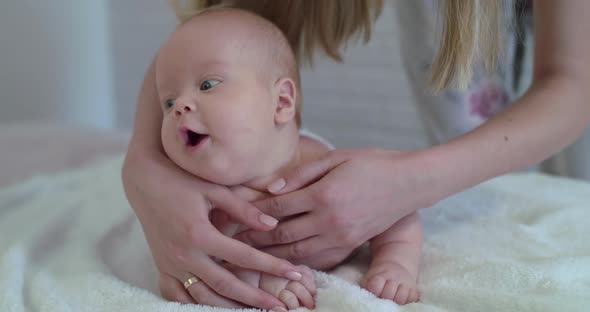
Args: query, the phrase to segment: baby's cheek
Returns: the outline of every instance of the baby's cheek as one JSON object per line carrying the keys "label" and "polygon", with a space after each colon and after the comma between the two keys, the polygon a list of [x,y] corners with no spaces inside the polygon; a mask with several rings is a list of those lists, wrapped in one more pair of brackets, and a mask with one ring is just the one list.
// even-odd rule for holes
{"label": "baby's cheek", "polygon": [[199,173],[194,173],[208,180],[218,184],[229,185],[241,184],[247,180],[243,171],[245,167],[244,167],[243,162],[239,160],[239,157],[236,157],[234,152],[227,149],[222,149],[217,146],[215,148],[207,151],[207,156],[196,159],[193,165]]}
{"label": "baby's cheek", "polygon": [[175,136],[174,135],[171,130],[170,124],[164,121],[161,131],[161,138],[163,147],[168,156],[171,157],[174,152],[174,144],[176,144]]}

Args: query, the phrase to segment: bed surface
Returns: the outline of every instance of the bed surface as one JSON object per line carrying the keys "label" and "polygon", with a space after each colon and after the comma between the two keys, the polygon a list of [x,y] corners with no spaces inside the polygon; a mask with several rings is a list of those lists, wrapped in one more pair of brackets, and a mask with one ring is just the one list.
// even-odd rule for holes
{"label": "bed surface", "polygon": [[59,125],[28,122],[30,123],[6,124],[0,124],[0,187],[21,181],[36,174],[58,172],[62,170],[83,167],[101,158],[124,153],[129,137],[128,133],[120,131],[95,130],[84,128],[68,127]]}

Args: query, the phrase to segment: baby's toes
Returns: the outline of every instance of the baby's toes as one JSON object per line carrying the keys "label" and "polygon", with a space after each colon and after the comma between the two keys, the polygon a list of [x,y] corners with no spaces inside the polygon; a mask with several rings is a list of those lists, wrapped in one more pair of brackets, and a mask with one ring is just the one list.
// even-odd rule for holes
{"label": "baby's toes", "polygon": [[394,300],[395,297],[398,291],[398,288],[400,284],[394,280],[390,279],[385,281],[385,283],[382,291],[379,297],[385,299]]}
{"label": "baby's toes", "polygon": [[408,303],[417,302],[420,300],[420,293],[417,288],[415,288],[413,287],[410,291],[410,295],[408,298]]}
{"label": "baby's toes", "polygon": [[409,298],[411,288],[405,284],[401,284],[397,287],[397,291],[393,299],[397,304],[403,305],[407,303],[408,303],[408,296]]}
{"label": "baby's toes", "polygon": [[403,284],[399,284],[398,288],[397,286],[397,291],[393,299],[397,304],[406,304],[418,301],[419,297],[420,299],[420,294],[418,293],[418,289],[413,285]]}
{"label": "baby's toes", "polygon": [[419,293],[418,289],[414,287],[412,287],[411,289],[410,287],[410,292],[408,298],[407,303],[411,303],[416,302],[418,301],[420,296]]}
{"label": "baby's toes", "polygon": [[374,294],[375,296],[380,297],[381,294],[384,288],[386,281],[386,279],[379,275],[374,275],[363,280],[361,284],[364,288]]}

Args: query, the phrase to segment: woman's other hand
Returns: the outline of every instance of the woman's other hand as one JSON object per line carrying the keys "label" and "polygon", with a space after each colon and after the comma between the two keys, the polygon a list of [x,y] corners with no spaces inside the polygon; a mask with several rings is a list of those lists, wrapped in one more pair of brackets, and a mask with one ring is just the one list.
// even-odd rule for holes
{"label": "woman's other hand", "polygon": [[419,152],[402,152],[379,149],[358,149],[354,150],[335,150],[330,152],[323,158],[300,167],[270,185],[268,190],[278,196],[253,203],[263,211],[278,218],[291,217],[287,221],[283,221],[273,230],[264,232],[251,230],[239,234],[236,238],[276,256],[319,269],[327,269],[341,262],[356,248],[371,238],[381,233],[403,217],[421,208],[430,206],[439,198],[431,170]]}

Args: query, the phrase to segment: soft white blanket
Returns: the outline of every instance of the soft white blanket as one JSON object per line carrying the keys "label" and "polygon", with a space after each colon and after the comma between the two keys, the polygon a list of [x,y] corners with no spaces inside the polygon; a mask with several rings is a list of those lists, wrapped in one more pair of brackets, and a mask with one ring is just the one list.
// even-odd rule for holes
{"label": "soft white blanket", "polygon": [[[317,273],[317,311],[590,311],[590,184],[534,174],[501,177],[453,197],[422,213],[425,230],[424,254],[419,285],[422,293],[421,303],[399,307],[391,302],[379,299],[350,282],[360,279],[368,260],[365,252],[332,274]],[[157,294],[156,272],[140,227],[126,201],[120,181],[121,157],[81,171],[51,176],[39,176],[24,183],[0,190],[0,311],[219,311],[223,310],[195,305],[183,305],[163,301]]]}

